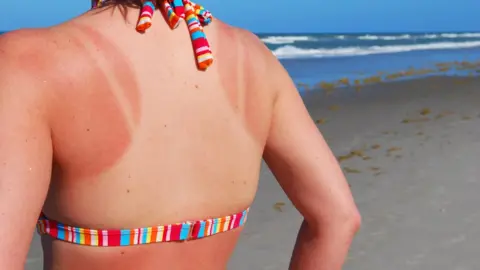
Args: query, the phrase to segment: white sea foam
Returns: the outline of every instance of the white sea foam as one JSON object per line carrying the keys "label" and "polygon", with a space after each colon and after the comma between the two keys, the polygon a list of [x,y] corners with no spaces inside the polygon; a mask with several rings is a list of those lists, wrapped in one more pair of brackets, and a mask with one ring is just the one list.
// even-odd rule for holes
{"label": "white sea foam", "polygon": [[425,50],[454,49],[480,47],[480,41],[470,41],[468,42],[440,42],[424,44],[395,45],[385,46],[355,47],[322,48],[308,49],[299,48],[291,45],[282,46],[272,51],[278,58],[299,58],[322,57],[330,57],[349,56],[364,55],[388,53],[395,53],[412,51]]}
{"label": "white sea foam", "polygon": [[369,35],[359,36],[358,39],[363,40],[401,40],[410,39],[413,37],[410,35],[406,34],[404,35],[396,35],[398,36],[391,35],[385,36]]}
{"label": "white sea foam", "polygon": [[264,43],[269,44],[277,45],[286,44],[292,44],[296,42],[312,41],[316,41],[317,40],[313,37],[307,36],[269,36],[261,39]]}
{"label": "white sea foam", "polygon": [[445,33],[441,34],[412,34],[390,35],[372,35],[370,34],[359,36],[358,37],[359,40],[404,40],[427,39],[457,39],[476,38],[480,38],[480,33]]}
{"label": "white sea foam", "polygon": [[[326,36],[326,38],[331,38],[339,40],[351,39],[355,39],[369,41],[381,40],[388,41],[402,40],[435,39],[465,39],[480,38],[480,33],[440,33],[436,34],[430,33],[432,34],[410,34],[388,35],[379,35],[369,34],[358,36],[341,35],[331,36],[330,37]],[[262,40],[265,43],[271,45],[285,45],[292,44],[300,42],[311,42],[320,41],[324,39],[324,37],[288,35],[284,36],[271,36],[263,37]]]}

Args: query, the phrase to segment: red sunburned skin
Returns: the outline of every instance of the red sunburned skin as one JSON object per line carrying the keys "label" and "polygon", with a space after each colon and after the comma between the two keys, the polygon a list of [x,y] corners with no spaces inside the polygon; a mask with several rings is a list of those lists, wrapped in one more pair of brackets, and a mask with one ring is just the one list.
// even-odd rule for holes
{"label": "red sunburned skin", "polygon": [[[81,25],[75,25],[76,32],[69,38],[76,48],[78,58],[77,65],[88,65],[95,74],[91,76],[92,80],[86,81],[77,80],[75,74],[70,74],[66,71],[62,76],[56,79],[56,84],[65,85],[63,89],[88,89],[81,91],[58,91],[56,99],[60,102],[56,102],[52,109],[56,119],[52,124],[52,139],[57,147],[54,149],[55,161],[61,165],[63,176],[74,175],[78,178],[87,178],[99,175],[115,165],[124,155],[132,142],[135,131],[140,121],[141,115],[141,107],[139,86],[127,57],[107,39],[91,28]],[[97,50],[102,50],[102,56],[98,55]],[[89,145],[97,145],[93,150]]]}

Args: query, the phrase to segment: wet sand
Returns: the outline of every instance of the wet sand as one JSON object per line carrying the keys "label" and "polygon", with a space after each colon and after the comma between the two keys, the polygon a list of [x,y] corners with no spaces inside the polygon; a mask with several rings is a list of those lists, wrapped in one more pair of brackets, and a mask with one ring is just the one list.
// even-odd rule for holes
{"label": "wet sand", "polygon": [[[358,93],[353,89],[337,89],[328,95],[320,91],[305,93],[304,98],[311,114],[341,162],[363,217],[363,227],[354,242],[345,269],[349,270],[460,269],[480,269],[480,262],[477,258],[477,247],[480,243],[480,195],[480,165],[480,78],[431,77],[424,79],[378,84],[361,88]],[[252,269],[287,269],[291,253],[301,218],[281,190],[266,166],[262,169],[259,190],[245,229],[228,269],[237,270]],[[28,270],[41,270],[41,251],[36,235],[29,256]]]}

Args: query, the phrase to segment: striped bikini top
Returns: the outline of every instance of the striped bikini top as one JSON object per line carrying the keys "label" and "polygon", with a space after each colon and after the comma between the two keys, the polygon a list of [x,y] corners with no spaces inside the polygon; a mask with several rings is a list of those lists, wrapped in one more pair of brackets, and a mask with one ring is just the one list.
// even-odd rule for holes
{"label": "striped bikini top", "polygon": [[38,220],[37,225],[37,232],[41,235],[47,235],[55,239],[79,245],[99,247],[110,247],[127,246],[149,244],[153,243],[186,241],[199,239],[235,229],[243,226],[246,222],[249,209],[242,211],[242,212],[224,217],[178,223],[167,225],[149,227],[132,229],[90,229],[70,226],[47,218],[43,213]]}
{"label": "striped bikini top", "polygon": [[[213,19],[212,14],[203,7],[188,0],[162,0],[157,3],[161,3],[159,7],[156,7],[155,3],[149,0],[143,2],[136,30],[142,33],[146,32],[152,26],[152,19],[156,8],[159,8],[167,17],[169,26],[174,29],[179,25],[181,21],[186,21],[190,34],[195,55],[198,69],[204,71],[213,63],[213,58],[210,46],[206,38],[203,27],[209,24]],[[92,0],[92,8],[97,8],[110,0]]]}

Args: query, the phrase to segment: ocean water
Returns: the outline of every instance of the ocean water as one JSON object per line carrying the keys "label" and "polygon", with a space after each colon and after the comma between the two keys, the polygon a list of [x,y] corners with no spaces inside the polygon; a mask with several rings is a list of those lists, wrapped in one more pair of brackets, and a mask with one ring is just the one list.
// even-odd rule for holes
{"label": "ocean water", "polygon": [[[280,60],[296,83],[314,85],[320,82],[332,82],[346,77],[352,80],[366,78],[379,73],[390,73],[402,71],[412,68],[435,68],[435,64],[443,62],[464,61],[474,62],[480,60],[480,33],[390,33],[326,34],[277,34],[257,34],[261,39]],[[459,71],[451,70],[445,73],[454,76]]]}
{"label": "ocean water", "polygon": [[[322,81],[330,82],[346,77],[350,79],[363,79],[381,72],[390,73],[402,71],[412,68],[434,68],[436,63],[442,62],[465,61],[480,61],[480,33],[389,33],[377,34],[361,33],[357,34],[263,34],[258,35],[262,40],[280,60],[296,83],[303,83],[312,85]],[[446,74],[455,74],[459,71],[450,71]]]}

